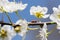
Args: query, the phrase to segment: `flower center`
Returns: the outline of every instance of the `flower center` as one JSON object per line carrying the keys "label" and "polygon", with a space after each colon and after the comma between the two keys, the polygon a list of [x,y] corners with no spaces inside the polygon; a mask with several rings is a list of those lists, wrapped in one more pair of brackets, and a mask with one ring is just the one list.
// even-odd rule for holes
{"label": "flower center", "polygon": [[17,32],[17,33],[22,31],[20,30],[21,28],[22,27],[18,26],[14,28],[15,32]]}
{"label": "flower center", "polygon": [[7,32],[3,30],[1,30],[0,35],[3,39],[4,38],[7,36]]}
{"label": "flower center", "polygon": [[5,11],[1,5],[0,7],[0,11],[5,12]]}
{"label": "flower center", "polygon": [[35,15],[37,18],[41,18],[45,15],[41,12],[36,12]]}
{"label": "flower center", "polygon": [[56,16],[59,18],[60,20],[60,14]]}

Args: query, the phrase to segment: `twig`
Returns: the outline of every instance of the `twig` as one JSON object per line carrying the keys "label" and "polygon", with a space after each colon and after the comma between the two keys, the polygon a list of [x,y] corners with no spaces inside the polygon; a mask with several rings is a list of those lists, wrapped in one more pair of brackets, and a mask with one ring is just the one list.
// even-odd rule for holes
{"label": "twig", "polygon": [[[43,25],[45,22],[41,22],[34,23],[28,22],[28,26],[37,25],[42,25],[43,28]],[[5,23],[0,21],[0,24],[7,25],[13,25],[10,23]],[[52,22],[46,22],[47,23],[45,24],[50,25],[56,24],[56,22],[50,23]],[[14,25],[15,25],[15,24],[14,23]]]}
{"label": "twig", "polygon": [[55,27],[50,31],[48,35],[49,35],[55,31],[57,26]]}
{"label": "twig", "polygon": [[5,13],[9,20],[12,25],[12,22],[7,12],[5,12]]}
{"label": "twig", "polygon": [[22,19],[22,18],[18,13],[18,11],[15,11],[16,15],[20,18],[18,19]]}
{"label": "twig", "polygon": [[28,25],[43,25],[45,23],[48,25],[56,24],[56,22],[38,22],[34,23],[28,22]]}

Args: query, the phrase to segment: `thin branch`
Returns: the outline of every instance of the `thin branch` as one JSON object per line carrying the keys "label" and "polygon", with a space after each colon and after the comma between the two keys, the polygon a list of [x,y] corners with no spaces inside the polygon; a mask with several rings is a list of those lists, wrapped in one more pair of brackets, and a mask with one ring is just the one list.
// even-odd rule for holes
{"label": "thin branch", "polygon": [[28,25],[43,25],[45,23],[48,25],[56,24],[56,22],[35,22],[37,23],[28,22]]}
{"label": "thin branch", "polygon": [[[37,25],[42,25],[43,28],[43,25],[45,22],[38,22],[36,23],[28,22],[28,26]],[[5,23],[0,21],[0,24],[7,25],[13,25],[11,23]],[[46,22],[46,23],[48,25],[52,25],[57,23],[55,22]],[[17,25],[13,24],[14,25],[16,26]]]}
{"label": "thin branch", "polygon": [[12,25],[12,22],[7,12],[5,12],[5,13],[9,20]]}
{"label": "thin branch", "polygon": [[22,19],[22,18],[18,13],[18,11],[15,11],[16,15],[20,18],[18,19]]}

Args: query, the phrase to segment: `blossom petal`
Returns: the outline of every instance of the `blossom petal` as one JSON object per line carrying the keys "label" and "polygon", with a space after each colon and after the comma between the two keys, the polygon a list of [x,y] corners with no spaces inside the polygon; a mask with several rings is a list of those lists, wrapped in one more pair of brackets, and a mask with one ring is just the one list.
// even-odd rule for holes
{"label": "blossom petal", "polygon": [[19,10],[24,10],[27,6],[29,4],[25,4],[19,3],[18,7],[19,5]]}
{"label": "blossom petal", "polygon": [[50,20],[54,21],[52,22],[57,22],[57,21],[53,14],[50,15]]}
{"label": "blossom petal", "polygon": [[40,12],[44,9],[42,7],[38,5],[36,10],[38,11],[35,12]]}
{"label": "blossom petal", "polygon": [[35,10],[36,12],[36,7],[34,6],[32,6],[30,10],[30,15],[34,15]]}
{"label": "blossom petal", "polygon": [[59,12],[58,8],[54,7],[53,8],[54,13],[55,13]]}
{"label": "blossom petal", "polygon": [[47,13],[48,9],[47,7],[43,7],[42,13],[43,12],[45,15]]}
{"label": "blossom petal", "polygon": [[49,14],[47,14],[43,16],[43,18],[47,18],[51,15]]}

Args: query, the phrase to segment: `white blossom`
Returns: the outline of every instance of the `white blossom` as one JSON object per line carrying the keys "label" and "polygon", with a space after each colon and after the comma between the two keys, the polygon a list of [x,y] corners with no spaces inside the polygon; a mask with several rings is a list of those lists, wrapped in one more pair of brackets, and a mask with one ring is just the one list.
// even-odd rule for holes
{"label": "white blossom", "polygon": [[[23,20],[21,19],[19,20],[14,24],[19,25],[20,25],[20,32],[18,32],[18,33],[20,36],[24,36],[27,31],[27,29],[28,25],[26,20]],[[14,33],[16,33],[15,31],[14,28],[11,30],[14,30]]]}
{"label": "white blossom", "polygon": [[39,18],[45,18],[49,17],[49,14],[46,14],[48,10],[47,7],[36,6],[32,6],[30,10],[30,15],[33,15]]}
{"label": "white blossom", "polygon": [[39,30],[40,34],[40,40],[47,40],[47,36],[46,38],[47,34],[47,26],[45,22],[43,28],[40,28],[40,32]]}
{"label": "white blossom", "polygon": [[[1,7],[4,8],[2,10],[3,10],[7,12],[14,12],[18,10],[24,10],[27,6],[27,4],[23,4],[22,2],[18,3],[14,2],[10,2],[8,1],[7,3],[3,1],[2,1],[0,5],[0,7]],[[0,10],[2,9],[0,8]],[[1,11],[2,12],[4,11]]]}
{"label": "white blossom", "polygon": [[3,38],[1,37],[0,36],[1,40],[5,39],[3,40],[12,40],[12,36],[13,38],[14,36],[15,35],[11,29],[11,26],[7,25],[4,25],[1,29],[1,31],[2,33],[7,32],[6,34],[7,36]]}
{"label": "white blossom", "polygon": [[52,21],[57,23],[57,29],[60,29],[60,6],[57,7],[59,8],[53,7],[53,14],[51,14],[50,18]]}
{"label": "white blossom", "polygon": [[10,3],[4,6],[3,6],[5,11],[8,12],[13,12],[17,10],[18,10],[16,6],[19,6],[14,2],[10,2]]}
{"label": "white blossom", "polygon": [[25,9],[26,8],[28,4],[24,4],[21,2],[17,4],[19,6],[17,6],[19,11],[20,9],[21,11]]}

